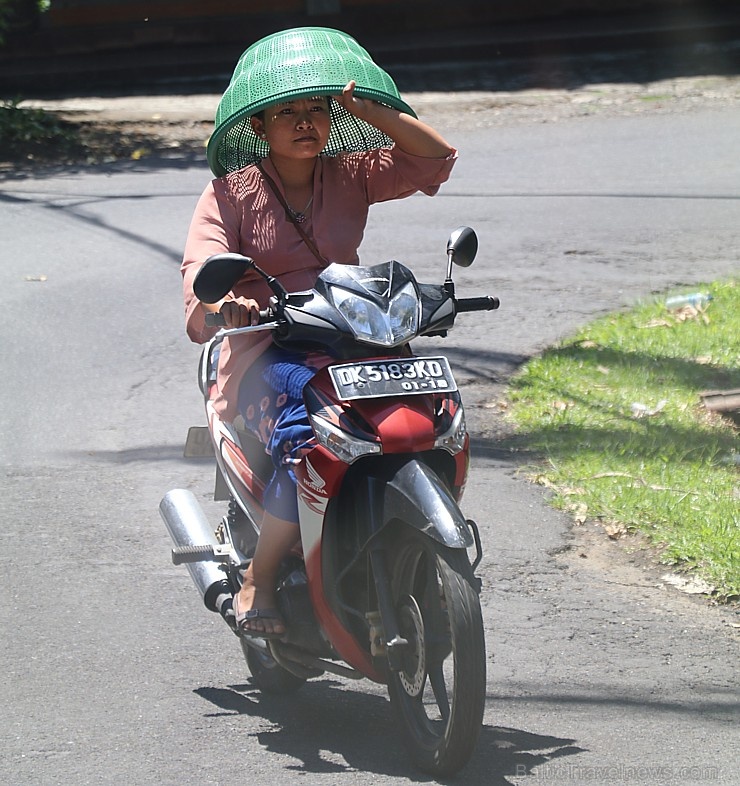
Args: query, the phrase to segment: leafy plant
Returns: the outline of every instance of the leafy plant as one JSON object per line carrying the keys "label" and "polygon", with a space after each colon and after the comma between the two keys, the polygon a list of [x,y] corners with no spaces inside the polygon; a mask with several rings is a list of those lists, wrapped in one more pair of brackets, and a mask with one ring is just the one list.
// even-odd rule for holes
{"label": "leafy plant", "polygon": [[50,4],[50,0],[0,0],[0,45],[4,44],[9,31],[16,27],[22,29],[33,26],[41,13],[48,11]]}
{"label": "leafy plant", "polygon": [[52,113],[36,108],[23,108],[18,99],[0,101],[0,143],[3,156],[22,157],[33,156],[35,149],[42,144],[47,146],[51,143],[63,151],[76,143],[76,137],[73,127],[61,120]]}

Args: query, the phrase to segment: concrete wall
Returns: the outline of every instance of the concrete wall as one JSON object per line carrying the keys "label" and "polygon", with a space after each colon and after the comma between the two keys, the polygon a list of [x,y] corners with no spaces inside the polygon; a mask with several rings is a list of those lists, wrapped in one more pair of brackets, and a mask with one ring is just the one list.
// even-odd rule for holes
{"label": "concrete wall", "polygon": [[697,0],[512,0],[383,0],[232,0],[77,0],[52,0],[45,22],[49,29],[87,28],[123,25],[139,28],[138,34],[144,38],[153,36],[144,29],[161,31],[205,23],[207,30],[214,21],[241,20],[245,23],[267,19],[277,20],[283,15],[287,20],[300,19],[305,23],[336,25],[343,20],[350,22],[361,20],[374,24],[401,25],[405,28],[421,29],[446,28],[461,24],[542,19],[577,13],[599,14],[653,7],[695,5]]}
{"label": "concrete wall", "polygon": [[[740,28],[739,0],[246,0],[244,0],[53,0],[37,29],[24,32],[0,48],[0,91],[77,90],[116,83],[139,84],[157,78],[191,80],[230,72],[239,55],[250,43],[278,30],[305,25],[336,27],[354,36],[383,62],[399,64],[427,58],[448,59],[486,59],[494,50],[499,57],[532,49],[532,56],[571,48],[571,33],[575,30],[580,46],[590,46],[593,51],[609,45],[616,34],[632,41],[632,31],[666,29],[690,31],[713,29],[712,9],[731,9]],[[642,25],[647,13],[652,15],[649,25]]]}
{"label": "concrete wall", "polygon": [[315,25],[340,28],[364,41],[370,36],[401,34],[405,31],[430,32],[544,20],[577,14],[600,15],[617,12],[686,7],[713,0],[487,0],[306,0],[52,0],[36,38],[47,51],[59,54],[121,49],[145,46],[168,45],[248,43],[274,31],[294,26]]}

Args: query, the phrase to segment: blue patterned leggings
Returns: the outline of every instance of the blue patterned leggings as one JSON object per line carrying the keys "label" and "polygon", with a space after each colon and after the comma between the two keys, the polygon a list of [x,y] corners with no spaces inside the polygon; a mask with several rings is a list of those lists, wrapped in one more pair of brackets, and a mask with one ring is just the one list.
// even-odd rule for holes
{"label": "blue patterned leggings", "polygon": [[303,388],[318,370],[309,364],[309,356],[303,353],[290,352],[273,345],[258,358],[245,374],[240,384],[238,407],[247,427],[265,444],[267,453],[271,455],[274,467],[274,473],[265,491],[264,509],[279,519],[298,523],[296,480],[293,467],[313,445],[315,439],[302,398]]}

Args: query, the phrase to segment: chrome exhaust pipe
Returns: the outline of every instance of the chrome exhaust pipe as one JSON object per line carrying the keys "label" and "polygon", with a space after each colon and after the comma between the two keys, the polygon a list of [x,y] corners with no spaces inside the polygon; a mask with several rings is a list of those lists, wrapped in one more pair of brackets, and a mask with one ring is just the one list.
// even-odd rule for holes
{"label": "chrome exhaust pipe", "polygon": [[[205,514],[193,493],[185,489],[173,489],[167,493],[161,501],[159,507],[160,514],[176,547],[187,548],[209,546],[215,549],[219,548],[212,529]],[[220,614],[230,624],[234,617],[232,606],[233,593],[224,573],[216,562],[206,560],[188,561],[186,563],[192,579],[199,591],[207,608]]]}

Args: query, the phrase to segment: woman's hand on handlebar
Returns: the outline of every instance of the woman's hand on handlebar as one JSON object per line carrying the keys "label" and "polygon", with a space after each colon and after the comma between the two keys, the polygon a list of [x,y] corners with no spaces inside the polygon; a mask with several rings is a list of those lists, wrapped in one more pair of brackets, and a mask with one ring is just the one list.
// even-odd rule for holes
{"label": "woman's hand on handlebar", "polygon": [[260,319],[259,306],[256,300],[241,297],[236,299],[224,301],[219,310],[223,317],[227,328],[237,328],[246,327],[259,324]]}
{"label": "woman's hand on handlebar", "polygon": [[240,298],[230,299],[223,301],[218,309],[206,306],[207,311],[217,311],[223,318],[225,327],[230,329],[246,327],[259,324],[260,320],[260,311],[258,302],[256,300],[239,297]]}

